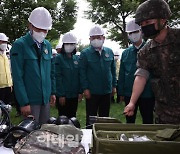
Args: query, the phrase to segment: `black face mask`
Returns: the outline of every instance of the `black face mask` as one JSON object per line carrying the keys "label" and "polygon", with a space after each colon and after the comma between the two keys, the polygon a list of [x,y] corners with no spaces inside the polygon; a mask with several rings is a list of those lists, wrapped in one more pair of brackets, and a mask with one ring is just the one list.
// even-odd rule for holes
{"label": "black face mask", "polygon": [[155,28],[155,24],[149,24],[151,25],[143,26],[141,28],[145,38],[154,38],[156,35],[157,37],[157,35],[160,31],[161,30],[156,30]]}

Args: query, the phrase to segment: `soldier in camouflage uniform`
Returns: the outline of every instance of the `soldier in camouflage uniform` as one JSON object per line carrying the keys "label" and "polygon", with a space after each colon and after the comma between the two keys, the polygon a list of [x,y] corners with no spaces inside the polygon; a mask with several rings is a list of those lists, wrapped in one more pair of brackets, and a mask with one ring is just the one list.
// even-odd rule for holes
{"label": "soldier in camouflage uniform", "polygon": [[154,77],[152,80],[152,86],[155,96],[156,102],[155,107],[156,119],[156,123],[165,124],[180,124],[180,29],[171,28],[167,26],[167,19],[171,16],[171,12],[169,7],[167,3],[163,0],[147,0],[138,7],[136,11],[136,23],[140,25],[144,34],[144,36],[152,39],[138,52],[138,60],[137,64],[138,68],[135,74],[136,76],[134,83],[132,96],[129,104],[125,107],[124,112],[126,115],[130,116],[134,114],[134,110],[135,104],[138,98],[143,90],[147,80],[150,72],[152,73]]}

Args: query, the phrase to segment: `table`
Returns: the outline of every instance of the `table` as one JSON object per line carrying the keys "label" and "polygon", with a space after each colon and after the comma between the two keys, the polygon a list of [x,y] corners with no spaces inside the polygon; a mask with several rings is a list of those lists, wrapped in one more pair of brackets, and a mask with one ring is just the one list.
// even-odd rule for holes
{"label": "table", "polygon": [[[82,129],[83,134],[82,141],[81,142],[85,149],[86,153],[89,152],[89,145],[91,144],[92,130],[90,129]],[[9,148],[4,148],[6,147],[2,146],[0,148],[0,153],[3,154],[14,154],[13,150]]]}
{"label": "table", "polygon": [[0,148],[0,153],[3,154],[14,154],[13,150],[9,148],[4,148],[6,147],[2,146]]}

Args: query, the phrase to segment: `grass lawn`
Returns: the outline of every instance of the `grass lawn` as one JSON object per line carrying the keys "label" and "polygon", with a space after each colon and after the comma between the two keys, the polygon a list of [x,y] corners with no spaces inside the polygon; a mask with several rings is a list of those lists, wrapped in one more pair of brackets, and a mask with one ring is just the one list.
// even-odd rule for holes
{"label": "grass lawn", "polygon": [[[125,117],[126,116],[122,115],[124,108],[124,103],[121,104],[113,103],[111,105],[110,113],[110,117],[111,117],[115,118],[120,119],[121,122],[124,123],[126,122]],[[81,127],[82,129],[85,125],[86,117],[85,106],[85,102],[84,100],[78,104],[78,106],[77,117],[81,125]],[[15,117],[16,113],[16,108],[15,110],[14,106],[10,114],[11,120],[11,122],[15,125],[19,124],[21,121],[22,120],[21,117]],[[51,110],[51,116],[57,117],[58,115],[57,109],[54,107],[52,107]],[[140,112],[138,112],[136,120],[136,123],[141,124],[142,122],[141,117],[139,113]]]}

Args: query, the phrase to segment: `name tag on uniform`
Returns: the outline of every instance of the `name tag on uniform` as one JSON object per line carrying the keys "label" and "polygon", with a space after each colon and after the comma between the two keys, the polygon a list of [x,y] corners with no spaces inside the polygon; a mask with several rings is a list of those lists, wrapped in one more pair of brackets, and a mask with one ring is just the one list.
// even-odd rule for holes
{"label": "name tag on uniform", "polygon": [[74,61],[74,64],[77,65],[78,63],[78,61]]}
{"label": "name tag on uniform", "polygon": [[108,59],[109,55],[110,54],[105,54],[105,58],[106,56]]}
{"label": "name tag on uniform", "polygon": [[48,54],[48,50],[46,49],[44,50],[45,54]]}

